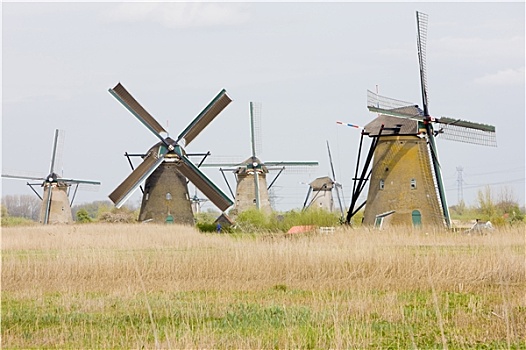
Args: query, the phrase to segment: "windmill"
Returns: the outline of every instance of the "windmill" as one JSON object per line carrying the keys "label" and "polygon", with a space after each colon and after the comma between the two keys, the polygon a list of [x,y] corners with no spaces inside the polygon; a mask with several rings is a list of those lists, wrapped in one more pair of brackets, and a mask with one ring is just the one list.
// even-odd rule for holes
{"label": "windmill", "polygon": [[[282,161],[262,162],[258,156],[261,146],[260,128],[261,118],[261,106],[259,103],[249,102],[250,128],[251,156],[241,163],[204,163],[202,167],[218,167],[222,174],[232,195],[235,199],[235,212],[239,213],[253,208],[268,213],[272,210],[268,193],[272,186],[285,169],[297,167],[306,167],[317,166],[319,162],[300,162]],[[235,197],[234,195],[225,175],[225,171],[232,171],[235,175],[237,183]],[[279,171],[267,187],[267,174],[273,170]]]}
{"label": "windmill", "polygon": [[[477,123],[446,117],[433,117],[429,112],[429,106],[426,70],[426,48],[428,15],[416,11],[417,27],[417,42],[423,110],[414,104],[381,96],[368,90],[367,106],[369,111],[380,114],[362,130],[350,207],[345,222],[350,223],[351,218],[365,205],[363,223],[367,225],[398,224],[418,226],[423,225],[444,225],[449,228],[451,224],[442,178],[435,137],[462,142],[488,146],[496,146],[495,126]],[[365,134],[373,139],[360,175],[358,173],[363,142]],[[366,201],[358,205],[358,198],[369,181],[369,189]]]}
{"label": "windmill", "polygon": [[[75,198],[79,185],[100,185],[99,181],[82,180],[62,177],[56,171],[57,168],[61,168],[60,162],[62,158],[62,153],[65,131],[55,129],[53,145],[49,174],[45,177],[28,176],[9,174],[2,174],[2,177],[6,178],[26,180],[39,181],[38,183],[27,182],[27,184],[32,190],[42,201],[39,223],[50,224],[71,223],[73,221],[71,207]],[[33,186],[43,186],[43,195],[41,196]],[[76,186],[70,202],[69,197],[71,186]]]}
{"label": "windmill", "polygon": [[309,208],[322,208],[330,212],[335,210],[332,192],[334,188],[338,201],[338,208],[342,216],[344,215],[341,196],[339,195],[342,188],[341,184],[337,182],[330,149],[329,142],[326,141],[330,165],[332,174],[332,179],[328,176],[319,177],[309,183],[309,187],[305,201],[303,206],[303,210],[307,210]]}
{"label": "windmill", "polygon": [[121,207],[126,201],[140,186],[144,181],[144,186],[140,212],[138,221],[169,222],[174,222],[193,225],[194,221],[192,211],[190,197],[188,192],[187,179],[191,182],[223,212],[234,203],[192,163],[183,147],[188,146],[203,130],[231,101],[225,90],[220,91],[216,96],[192,121],[179,135],[175,140],[167,136],[167,132],[131,95],[119,82],[113,89],[108,91],[149,130],[160,140],[143,155],[143,161],[109,196],[117,208]]}
{"label": "windmill", "polygon": [[200,213],[201,211],[201,207],[202,203],[206,202],[209,200],[207,198],[203,198],[198,196],[197,187],[195,187],[194,195],[190,198],[192,209],[194,215]]}

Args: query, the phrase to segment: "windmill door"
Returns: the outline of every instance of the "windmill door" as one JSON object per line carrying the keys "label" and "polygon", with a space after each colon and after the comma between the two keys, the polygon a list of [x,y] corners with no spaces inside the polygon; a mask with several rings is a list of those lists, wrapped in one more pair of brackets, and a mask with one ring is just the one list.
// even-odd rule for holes
{"label": "windmill door", "polygon": [[412,213],[412,223],[414,227],[418,227],[421,226],[422,222],[421,221],[421,214],[419,210],[413,210]]}

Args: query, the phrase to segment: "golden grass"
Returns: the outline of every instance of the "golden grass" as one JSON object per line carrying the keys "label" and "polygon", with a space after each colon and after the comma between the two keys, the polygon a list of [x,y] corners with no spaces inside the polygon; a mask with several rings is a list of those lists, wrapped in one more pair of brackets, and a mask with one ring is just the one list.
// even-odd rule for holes
{"label": "golden grass", "polygon": [[[178,226],[120,225],[87,225],[2,228],[2,317],[10,328],[1,327],[3,348],[48,347],[108,347],[184,348],[207,347],[265,348],[277,346],[281,348],[413,347],[469,347],[487,344],[499,347],[526,347],[525,228],[501,229],[484,236],[473,236],[437,231],[339,229],[332,235],[273,235],[240,237],[199,233],[194,228]],[[94,319],[117,324],[106,327],[93,325]],[[88,334],[82,337],[71,330]]]}

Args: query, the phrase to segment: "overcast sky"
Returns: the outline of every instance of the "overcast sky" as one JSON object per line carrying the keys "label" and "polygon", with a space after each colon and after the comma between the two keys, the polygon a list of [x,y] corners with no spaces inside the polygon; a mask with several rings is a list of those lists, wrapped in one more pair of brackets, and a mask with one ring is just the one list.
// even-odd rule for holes
{"label": "overcast sky", "polygon": [[[131,171],[123,152],[144,152],[159,140],[107,92],[119,82],[172,134],[177,136],[223,87],[234,101],[187,147],[188,152],[210,151],[218,159],[245,159],[250,155],[249,130],[249,101],[262,103],[262,151],[259,157],[264,161],[318,161],[320,166],[307,172],[283,174],[273,187],[278,210],[301,208],[308,188],[303,183],[331,173],[325,143],[328,139],[335,163],[337,180],[343,184],[346,207],[349,203],[360,135],[358,130],[336,125],[337,120],[364,126],[376,116],[366,109],[366,90],[379,88],[380,94],[421,105],[416,40],[416,10],[429,14],[427,60],[430,114],[445,116],[496,125],[498,148],[492,148],[436,139],[449,206],[458,203],[458,167],[462,167],[464,201],[476,205],[477,192],[489,184],[497,197],[503,189],[511,190],[516,200],[525,205],[525,2],[505,3],[62,3],[2,3],[2,172],[45,175],[49,170],[54,129],[64,129],[63,176],[102,181],[99,191],[78,192],[76,203],[104,200]],[[33,194],[23,181],[2,179],[2,194]],[[218,169],[203,170],[227,194],[227,187]],[[139,201],[139,190],[130,201]],[[235,187],[233,174],[229,174],[230,183]]]}

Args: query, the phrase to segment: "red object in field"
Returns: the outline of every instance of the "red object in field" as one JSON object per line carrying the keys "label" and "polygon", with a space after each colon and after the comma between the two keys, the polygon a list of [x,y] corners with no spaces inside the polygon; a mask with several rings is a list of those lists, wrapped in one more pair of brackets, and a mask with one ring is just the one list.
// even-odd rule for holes
{"label": "red object in field", "polygon": [[313,231],[316,229],[316,226],[312,225],[304,225],[302,226],[294,226],[289,229],[287,233],[289,234],[300,233],[312,232]]}

